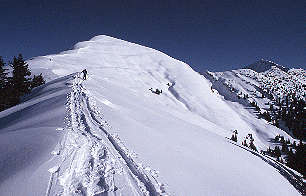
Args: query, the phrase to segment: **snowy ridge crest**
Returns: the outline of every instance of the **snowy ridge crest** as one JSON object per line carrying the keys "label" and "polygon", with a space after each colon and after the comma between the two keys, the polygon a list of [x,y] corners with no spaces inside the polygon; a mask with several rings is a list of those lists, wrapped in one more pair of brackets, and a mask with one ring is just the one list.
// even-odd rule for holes
{"label": "snowy ridge crest", "polygon": [[258,61],[256,61],[256,62],[244,67],[246,69],[251,69],[259,73],[262,72],[266,71],[272,68],[272,67],[276,67],[282,70],[283,71],[287,72],[289,69],[272,61],[262,59]]}

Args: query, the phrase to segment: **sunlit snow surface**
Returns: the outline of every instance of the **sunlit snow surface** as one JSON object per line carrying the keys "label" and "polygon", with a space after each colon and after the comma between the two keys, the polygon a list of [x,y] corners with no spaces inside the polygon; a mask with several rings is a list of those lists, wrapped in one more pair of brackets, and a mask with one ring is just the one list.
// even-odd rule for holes
{"label": "sunlit snow surface", "polygon": [[[268,139],[283,132],[265,121],[258,118],[242,105],[226,100],[217,92],[211,90],[211,83],[201,75],[195,72],[186,64],[155,50],[106,36],[97,36],[89,41],[78,43],[73,50],[54,55],[38,57],[28,61],[33,73],[43,73],[46,79],[51,82],[38,89],[22,104],[0,113],[0,171],[0,192],[4,195],[50,195],[193,195],[299,195],[298,191],[292,186],[273,164],[229,142],[225,137],[230,137],[233,130],[238,129],[238,145],[247,133],[252,133],[259,150],[268,147]],[[78,73],[86,67],[90,77],[85,81],[80,80]],[[151,92],[149,88],[162,89],[162,94],[158,95]]]}

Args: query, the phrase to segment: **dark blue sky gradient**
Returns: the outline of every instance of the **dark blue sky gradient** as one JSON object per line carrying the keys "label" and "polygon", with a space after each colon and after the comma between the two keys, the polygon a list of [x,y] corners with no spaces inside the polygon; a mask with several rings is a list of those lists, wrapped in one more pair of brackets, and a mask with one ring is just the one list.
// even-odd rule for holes
{"label": "dark blue sky gradient", "polygon": [[305,68],[305,20],[305,4],[303,0],[256,1],[242,0],[225,1],[213,0],[191,1],[153,0],[149,1],[143,0],[120,1],[108,0],[12,0],[0,0],[0,55],[9,60],[13,56],[21,53],[27,58],[42,55],[57,53],[72,48],[76,42],[88,40],[96,35],[103,34],[144,45],[162,51],[173,57],[189,64],[198,71],[205,70],[219,71],[239,68],[262,58],[273,60],[277,63],[290,67],[300,67]]}

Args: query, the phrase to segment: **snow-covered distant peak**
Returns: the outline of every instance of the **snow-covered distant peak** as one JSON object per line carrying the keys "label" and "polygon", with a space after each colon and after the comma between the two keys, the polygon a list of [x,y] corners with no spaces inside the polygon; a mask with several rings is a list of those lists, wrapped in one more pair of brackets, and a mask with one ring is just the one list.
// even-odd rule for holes
{"label": "snow-covered distant peak", "polygon": [[268,60],[260,59],[262,60],[256,61],[256,62],[249,65],[243,68],[250,69],[251,69],[259,73],[262,72],[264,72],[271,69],[271,68],[275,68],[276,67],[282,70],[283,71],[287,72],[288,70],[288,68],[286,68],[283,66]]}

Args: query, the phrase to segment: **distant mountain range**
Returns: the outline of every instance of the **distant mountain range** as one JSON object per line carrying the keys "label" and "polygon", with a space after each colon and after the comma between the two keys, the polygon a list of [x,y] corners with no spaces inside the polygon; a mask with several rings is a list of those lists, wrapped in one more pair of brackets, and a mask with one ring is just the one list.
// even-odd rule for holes
{"label": "distant mountain range", "polygon": [[[206,78],[210,80],[212,84],[212,90],[217,92],[226,100],[243,105],[247,110],[252,111],[259,119],[263,119],[290,135],[294,138],[300,140],[299,143],[306,140],[305,127],[306,106],[305,102],[306,92],[306,70],[299,68],[300,69],[293,68],[289,69],[273,62],[262,59],[241,69],[222,72],[207,72],[203,74]],[[270,144],[283,150],[277,156],[276,150],[270,152],[270,147],[264,152],[278,160],[286,159],[286,165],[304,174],[305,176],[305,168],[301,165],[305,165],[303,151],[295,149],[295,144],[289,145],[291,149],[290,154],[283,139],[279,142],[279,136],[274,139],[268,139],[274,143]],[[301,154],[293,155],[293,149]],[[302,144],[298,149],[303,149]]]}
{"label": "distant mountain range", "polygon": [[[266,61],[262,59],[241,69],[222,72],[208,72],[204,74],[212,83],[212,87],[216,89],[224,98],[231,101],[238,102],[246,106],[250,106],[251,105],[256,106],[260,114],[267,112],[275,119],[274,124],[280,124],[277,122],[280,117],[279,112],[271,112],[271,108],[278,108],[279,111],[284,108],[297,108],[292,105],[290,107],[290,103],[294,103],[301,102],[298,104],[302,105],[305,104],[306,90],[306,70],[299,68],[300,69],[293,68],[289,69],[283,66],[277,64],[271,61]],[[281,126],[280,128],[289,133],[292,134],[289,130],[292,123],[287,126]],[[290,115],[298,111],[288,111],[281,115]],[[298,121],[294,116],[293,119],[286,119],[291,122]],[[300,130],[295,130],[294,131],[303,132]],[[300,135],[300,139],[305,137]]]}
{"label": "distant mountain range", "polygon": [[[214,76],[215,79],[219,80],[222,79],[223,83],[234,88],[239,92],[243,92],[249,94],[251,94],[244,90],[250,85],[255,87],[254,91],[263,91],[270,94],[274,99],[281,99],[285,98],[288,94],[293,94],[296,98],[305,100],[306,78],[306,71],[301,68],[288,68],[273,62],[262,59],[240,69],[230,71],[220,72],[207,72]],[[241,85],[238,87],[237,85]]]}

